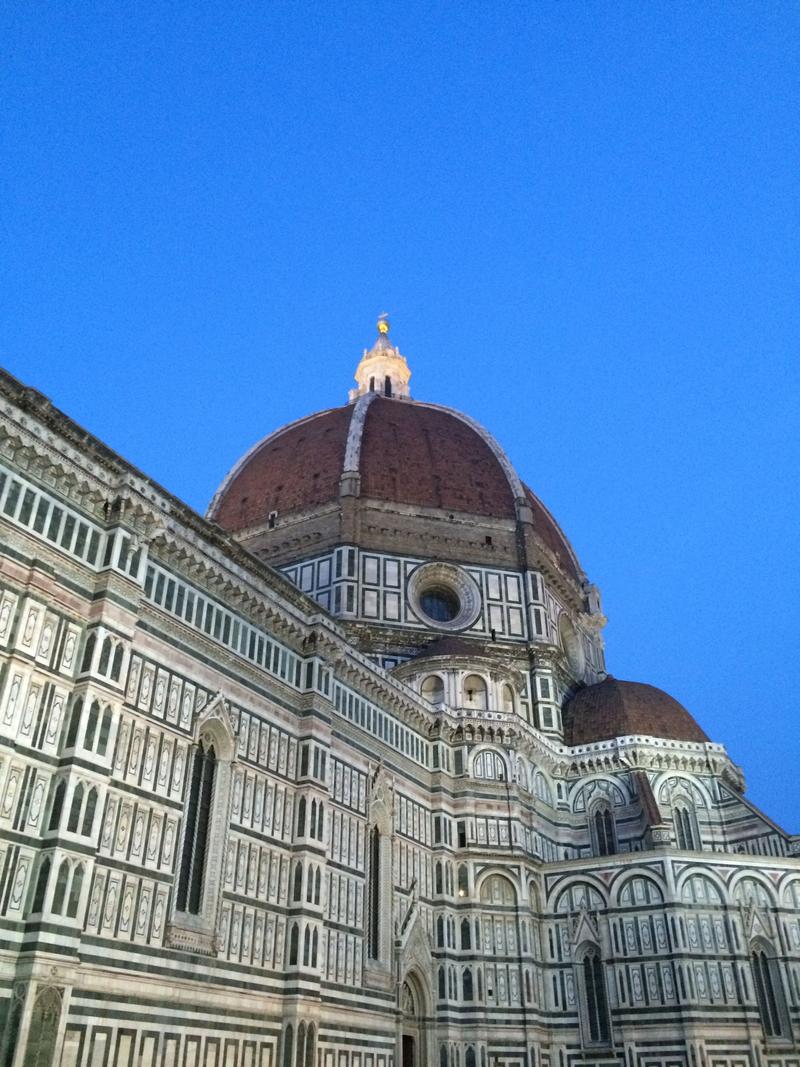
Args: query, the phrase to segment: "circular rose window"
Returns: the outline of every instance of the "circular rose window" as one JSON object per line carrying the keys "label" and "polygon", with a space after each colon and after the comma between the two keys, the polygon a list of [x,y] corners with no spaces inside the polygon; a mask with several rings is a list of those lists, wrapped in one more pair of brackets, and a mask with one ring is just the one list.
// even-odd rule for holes
{"label": "circular rose window", "polygon": [[446,563],[431,563],[420,566],[409,577],[408,592],[410,606],[420,620],[438,629],[461,630],[475,622],[480,610],[480,594],[476,582],[461,568]]}

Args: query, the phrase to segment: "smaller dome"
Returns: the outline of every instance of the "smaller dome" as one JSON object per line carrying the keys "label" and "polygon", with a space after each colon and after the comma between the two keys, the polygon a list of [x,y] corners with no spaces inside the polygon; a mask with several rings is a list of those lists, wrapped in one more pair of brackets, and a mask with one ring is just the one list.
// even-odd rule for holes
{"label": "smaller dome", "polygon": [[563,710],[564,740],[569,746],[578,746],[623,736],[642,735],[681,741],[704,743],[710,740],[688,711],[675,699],[660,689],[647,684],[618,680],[609,675],[604,681],[582,688],[568,701]]}

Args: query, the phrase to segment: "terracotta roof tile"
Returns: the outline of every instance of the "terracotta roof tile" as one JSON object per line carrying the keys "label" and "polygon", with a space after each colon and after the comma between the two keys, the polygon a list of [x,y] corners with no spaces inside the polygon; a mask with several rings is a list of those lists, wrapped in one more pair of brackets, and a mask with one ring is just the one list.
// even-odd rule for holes
{"label": "terracotta roof tile", "polygon": [[580,582],[580,576],[571,551],[565,539],[547,510],[528,486],[524,485],[525,494],[533,513],[534,529],[550,551],[557,557],[562,568],[566,572],[578,582]]}
{"label": "terracotta roof tile", "polygon": [[478,432],[448,412],[422,404],[378,398],[371,405],[365,422],[361,458],[361,493],[366,497],[496,518],[515,518],[514,499],[506,475],[493,451]]}
{"label": "terracotta roof tile", "polygon": [[327,411],[289,426],[267,438],[245,462],[226,488],[213,519],[231,532],[266,523],[270,512],[289,513],[322,505],[338,499],[339,487],[352,408],[350,405]]}
{"label": "terracotta roof tile", "polygon": [[640,735],[694,742],[708,742],[708,737],[690,714],[680,703],[663,691],[647,684],[621,681],[609,676],[603,681],[579,690],[567,703],[563,710],[563,718],[565,743],[572,746],[582,745],[623,736]]}

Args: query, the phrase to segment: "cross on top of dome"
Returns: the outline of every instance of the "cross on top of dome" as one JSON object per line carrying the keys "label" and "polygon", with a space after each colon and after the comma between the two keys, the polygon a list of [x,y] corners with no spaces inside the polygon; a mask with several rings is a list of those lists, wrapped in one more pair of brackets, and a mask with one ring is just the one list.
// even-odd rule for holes
{"label": "cross on top of dome", "polygon": [[410,394],[408,385],[411,375],[407,363],[397,347],[393,345],[388,336],[390,327],[388,314],[382,311],[377,320],[378,337],[370,350],[365,349],[355,374],[357,388],[350,391],[349,398],[352,403],[360,396],[369,393],[376,393],[389,397],[404,399],[410,399]]}

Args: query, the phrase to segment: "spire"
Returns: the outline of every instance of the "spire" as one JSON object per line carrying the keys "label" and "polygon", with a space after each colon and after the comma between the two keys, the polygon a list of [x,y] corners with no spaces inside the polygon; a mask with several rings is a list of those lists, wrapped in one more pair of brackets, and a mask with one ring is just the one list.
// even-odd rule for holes
{"label": "spire", "polygon": [[389,339],[390,324],[387,312],[379,314],[377,322],[378,335],[371,349],[365,349],[355,374],[357,388],[350,391],[349,397],[351,402],[361,395],[372,392],[391,397],[405,399],[410,398],[408,385],[411,375],[405,359]]}

